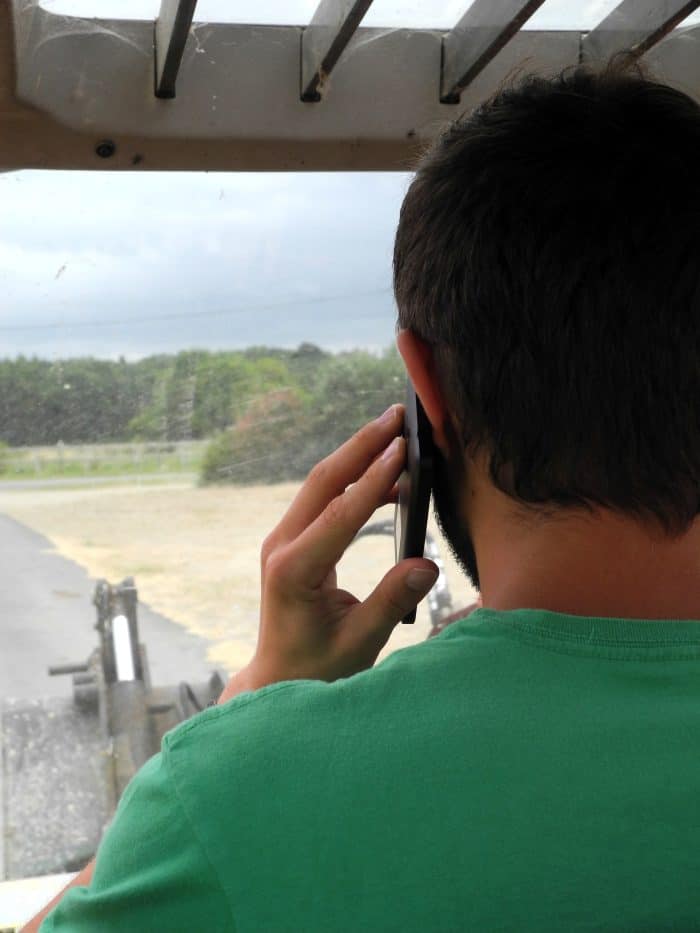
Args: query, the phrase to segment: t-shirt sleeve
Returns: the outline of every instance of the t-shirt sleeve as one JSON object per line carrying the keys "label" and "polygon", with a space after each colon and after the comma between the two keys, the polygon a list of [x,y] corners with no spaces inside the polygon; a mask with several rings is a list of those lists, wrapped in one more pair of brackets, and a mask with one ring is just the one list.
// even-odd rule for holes
{"label": "t-shirt sleeve", "polygon": [[234,928],[226,898],[197,834],[181,804],[170,771],[167,748],[147,762],[125,790],[113,820],[98,850],[93,877],[89,887],[72,888],[41,925],[39,933],[84,933],[105,930],[115,933],[153,933],[155,929],[174,933],[203,929],[216,933],[231,933]]}

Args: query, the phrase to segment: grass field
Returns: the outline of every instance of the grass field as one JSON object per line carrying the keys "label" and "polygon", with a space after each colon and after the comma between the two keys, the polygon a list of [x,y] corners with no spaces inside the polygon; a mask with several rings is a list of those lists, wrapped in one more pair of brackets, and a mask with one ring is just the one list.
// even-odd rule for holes
{"label": "grass field", "polygon": [[162,443],[144,443],[61,445],[9,448],[3,451],[1,463],[0,480],[96,477],[133,476],[182,473],[187,474],[197,474],[208,442],[199,440]]}
{"label": "grass field", "polygon": [[[184,482],[157,485],[0,491],[0,510],[49,537],[58,552],[82,565],[93,578],[104,577],[115,583],[129,575],[135,577],[140,599],[162,614],[210,641],[210,662],[234,672],[247,662],[255,647],[259,604],[259,553],[262,540],[276,524],[296,492],[300,484],[286,483],[269,486],[198,488]],[[366,596],[393,562],[393,540],[388,537],[366,537],[350,547],[339,567],[339,584],[359,597]],[[441,548],[456,609],[473,602],[474,592],[444,547]],[[426,606],[420,607],[416,626],[398,626],[385,652],[425,639],[430,627]],[[392,518],[392,506],[378,512],[376,518]]]}

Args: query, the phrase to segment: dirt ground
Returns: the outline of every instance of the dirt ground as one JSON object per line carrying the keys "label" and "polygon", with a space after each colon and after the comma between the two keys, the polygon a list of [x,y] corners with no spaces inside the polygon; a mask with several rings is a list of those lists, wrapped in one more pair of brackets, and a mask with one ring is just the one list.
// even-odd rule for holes
{"label": "dirt ground", "polygon": [[[57,552],[83,566],[90,576],[116,582],[129,575],[135,578],[141,600],[160,613],[211,642],[208,660],[232,673],[249,661],[255,646],[259,601],[259,550],[264,537],[274,527],[300,486],[296,483],[287,483],[270,486],[201,488],[183,484],[1,491],[0,510],[48,537]],[[339,584],[359,597],[366,596],[393,562],[393,538],[375,536],[362,539],[349,549],[339,567]],[[455,609],[473,602],[474,592],[443,543],[440,547]],[[383,654],[424,639],[431,628],[426,604],[420,606],[416,626],[398,626]],[[376,519],[393,518],[393,507],[387,507],[376,514]]]}

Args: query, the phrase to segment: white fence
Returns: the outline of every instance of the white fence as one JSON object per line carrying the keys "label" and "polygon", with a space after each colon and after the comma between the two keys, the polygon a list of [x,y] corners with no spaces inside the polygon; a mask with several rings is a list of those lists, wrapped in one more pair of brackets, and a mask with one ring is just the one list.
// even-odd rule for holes
{"label": "white fence", "polygon": [[92,473],[106,473],[171,472],[175,471],[197,472],[208,440],[191,441],[69,445],[59,443],[51,446],[23,447],[9,448],[2,459],[3,472],[16,475],[88,475]]}

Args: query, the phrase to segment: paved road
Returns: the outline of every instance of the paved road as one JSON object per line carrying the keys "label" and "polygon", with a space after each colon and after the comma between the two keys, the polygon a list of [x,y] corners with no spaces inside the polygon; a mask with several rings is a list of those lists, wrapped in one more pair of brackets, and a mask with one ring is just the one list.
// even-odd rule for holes
{"label": "paved road", "polygon": [[[97,645],[97,634],[94,630],[95,610],[91,602],[95,584],[80,566],[52,552],[50,543],[46,538],[7,516],[0,515],[0,697],[70,696],[72,689],[70,677],[48,677],[47,670],[49,665],[84,661]],[[140,604],[139,609],[139,628],[141,641],[146,644],[153,686],[173,684],[183,680],[194,682],[207,680],[212,667],[206,661],[207,642]]]}

